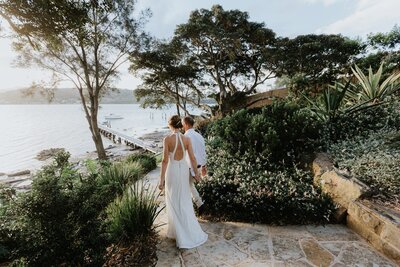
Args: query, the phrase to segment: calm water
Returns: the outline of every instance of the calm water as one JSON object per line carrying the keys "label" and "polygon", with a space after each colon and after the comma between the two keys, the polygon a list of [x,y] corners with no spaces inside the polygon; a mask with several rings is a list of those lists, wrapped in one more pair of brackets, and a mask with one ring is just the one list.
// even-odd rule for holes
{"label": "calm water", "polygon": [[[91,136],[84,113],[80,105],[0,105],[0,172],[8,172],[25,169],[36,168],[43,163],[33,158],[43,149],[62,147],[68,151],[74,156],[83,154],[89,151],[94,151],[95,147],[92,142]],[[144,134],[163,129],[166,125],[165,115],[169,116],[176,113],[174,108],[161,110],[143,109],[136,104],[122,105],[113,105],[102,105],[98,115],[99,123],[105,121],[104,116],[111,113],[121,115],[124,119],[111,121],[111,127],[128,135],[139,137]],[[105,146],[111,144],[109,140],[104,139]]]}

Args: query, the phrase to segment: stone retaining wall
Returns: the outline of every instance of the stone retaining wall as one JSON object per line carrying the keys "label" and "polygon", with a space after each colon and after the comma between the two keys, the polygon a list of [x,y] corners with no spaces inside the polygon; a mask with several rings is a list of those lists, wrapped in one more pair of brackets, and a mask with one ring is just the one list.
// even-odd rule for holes
{"label": "stone retaining wall", "polygon": [[336,220],[346,222],[347,226],[364,238],[373,246],[400,265],[400,215],[394,211],[365,200],[362,200],[362,196],[369,191],[370,188],[354,177],[347,177],[339,173],[334,169],[332,161],[328,155],[322,153],[317,155],[312,165],[312,169],[314,176],[314,184],[321,187],[324,192],[331,196],[332,200],[339,206],[335,215]]}

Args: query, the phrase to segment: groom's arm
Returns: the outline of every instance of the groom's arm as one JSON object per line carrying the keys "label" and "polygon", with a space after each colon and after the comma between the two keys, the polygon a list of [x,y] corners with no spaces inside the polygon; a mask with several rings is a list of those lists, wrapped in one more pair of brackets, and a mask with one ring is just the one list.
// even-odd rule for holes
{"label": "groom's arm", "polygon": [[199,152],[200,161],[199,159],[201,166],[202,164],[201,171],[201,175],[204,176],[207,174],[207,169],[206,165],[207,163],[207,159],[205,143],[204,137],[202,137],[201,142],[201,148]]}
{"label": "groom's arm", "polygon": [[[187,142],[187,148],[189,156],[190,161],[192,166],[197,166],[197,163],[193,150],[191,141],[188,137]],[[193,170],[195,174],[194,178],[198,181],[200,180],[200,178],[199,173],[197,167],[195,167],[191,170]]]}

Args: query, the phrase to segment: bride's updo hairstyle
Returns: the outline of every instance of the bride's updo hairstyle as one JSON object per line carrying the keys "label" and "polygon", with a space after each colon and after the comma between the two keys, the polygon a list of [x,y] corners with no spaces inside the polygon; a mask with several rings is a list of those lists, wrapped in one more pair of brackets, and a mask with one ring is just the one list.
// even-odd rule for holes
{"label": "bride's updo hairstyle", "polygon": [[181,122],[181,118],[177,115],[174,115],[170,117],[168,121],[169,126],[170,126],[176,129],[179,129],[183,127]]}

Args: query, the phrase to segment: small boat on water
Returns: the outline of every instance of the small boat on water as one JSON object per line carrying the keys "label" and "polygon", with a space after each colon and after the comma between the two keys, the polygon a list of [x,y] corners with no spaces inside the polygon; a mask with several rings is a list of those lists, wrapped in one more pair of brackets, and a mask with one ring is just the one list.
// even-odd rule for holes
{"label": "small boat on water", "polygon": [[105,116],[105,119],[109,120],[114,119],[123,119],[123,117],[119,115],[111,113],[110,114]]}

